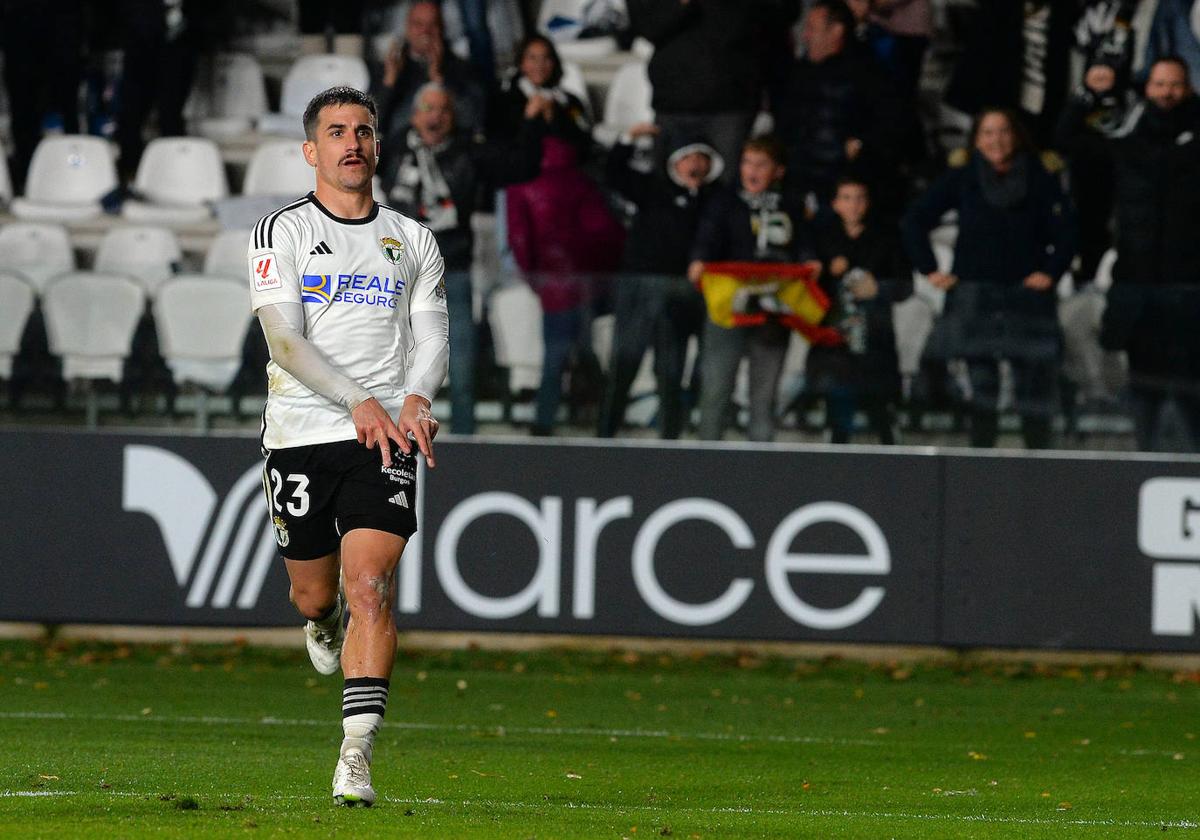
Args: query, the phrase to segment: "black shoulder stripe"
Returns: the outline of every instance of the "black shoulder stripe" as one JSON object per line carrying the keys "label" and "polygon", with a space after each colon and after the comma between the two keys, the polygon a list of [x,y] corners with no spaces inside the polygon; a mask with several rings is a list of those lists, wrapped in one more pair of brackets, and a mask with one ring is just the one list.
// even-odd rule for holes
{"label": "black shoulder stripe", "polygon": [[262,217],[256,225],[254,232],[254,243],[256,248],[268,247],[272,246],[270,234],[276,219],[283,213],[301,206],[308,202],[306,198],[291,203]]}

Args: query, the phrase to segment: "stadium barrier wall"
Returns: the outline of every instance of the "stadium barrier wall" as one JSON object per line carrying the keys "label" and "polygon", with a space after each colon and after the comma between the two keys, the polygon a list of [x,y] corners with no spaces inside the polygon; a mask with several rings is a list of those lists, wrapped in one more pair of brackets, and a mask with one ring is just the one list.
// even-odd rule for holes
{"label": "stadium barrier wall", "polygon": [[[399,569],[397,609],[401,627],[423,629],[1151,651],[1193,651],[1200,648],[1200,458],[1088,453],[985,453],[942,449],[748,445],[439,439],[439,467],[420,474],[419,530]],[[0,468],[13,486],[0,528],[0,620],[285,627],[296,623],[268,514],[257,441],[239,437],[193,437],[111,431],[0,431]]]}

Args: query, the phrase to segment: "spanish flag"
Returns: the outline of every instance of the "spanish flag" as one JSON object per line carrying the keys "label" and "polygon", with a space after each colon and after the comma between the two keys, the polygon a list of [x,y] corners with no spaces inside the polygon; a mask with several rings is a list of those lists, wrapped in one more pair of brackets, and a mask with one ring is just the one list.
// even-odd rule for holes
{"label": "spanish flag", "polygon": [[709,317],[716,325],[729,329],[737,327],[758,325],[774,320],[801,333],[810,343],[824,345],[842,344],[845,340],[835,329],[819,326],[830,306],[829,298],[817,283],[820,268],[818,263],[802,263],[706,262],[700,282]]}

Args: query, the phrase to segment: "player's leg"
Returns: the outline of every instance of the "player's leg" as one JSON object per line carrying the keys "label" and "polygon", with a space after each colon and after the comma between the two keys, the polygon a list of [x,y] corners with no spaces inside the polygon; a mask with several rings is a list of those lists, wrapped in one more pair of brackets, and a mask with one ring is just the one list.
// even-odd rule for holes
{"label": "player's leg", "polygon": [[326,468],[327,462],[338,464],[338,452],[329,453],[330,444],[273,450],[269,453],[263,470],[263,481],[277,543],[290,579],[290,600],[307,620],[305,628],[306,644],[314,666],[321,674],[334,674],[340,665],[344,609],[339,595],[338,536],[334,521],[333,498],[338,481]]}
{"label": "player's leg", "polygon": [[343,739],[333,781],[333,795],[340,804],[373,804],[375,797],[370,771],[374,740],[381,726],[386,709],[391,674],[396,648],[396,630],[392,611],[395,571],[406,540],[398,535],[368,528],[357,528],[346,533],[342,541],[342,562],[346,598],[350,612],[350,620],[342,653],[342,665],[345,678],[343,697]]}
{"label": "player's leg", "polygon": [[307,620],[304,630],[307,649],[314,667],[321,673],[327,675],[335,673],[340,665],[342,647],[345,634],[344,618],[345,604],[339,593],[339,554],[336,552],[310,560],[293,560],[285,558],[285,564],[290,580],[290,600]]}
{"label": "player's leg", "polygon": [[337,522],[341,531],[340,557],[343,583],[350,618],[341,661],[345,678],[343,697],[343,741],[334,775],[333,796],[341,805],[370,804],[376,799],[370,776],[373,743],[385,715],[397,639],[393,613],[395,572],[407,541],[416,530],[415,510],[417,461],[415,455],[406,455],[393,445],[391,468],[382,468],[377,450],[368,450],[354,442],[354,449],[346,453],[347,470],[337,499]]}

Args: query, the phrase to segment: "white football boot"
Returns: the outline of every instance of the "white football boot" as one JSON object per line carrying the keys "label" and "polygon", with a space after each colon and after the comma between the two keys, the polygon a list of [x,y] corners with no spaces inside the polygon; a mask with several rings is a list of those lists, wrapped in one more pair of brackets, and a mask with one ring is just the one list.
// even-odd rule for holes
{"label": "white football boot", "polygon": [[340,805],[349,806],[372,806],[377,796],[372,786],[369,760],[361,750],[352,748],[344,751],[340,756],[335,769],[332,786],[333,799]]}
{"label": "white football boot", "polygon": [[306,624],[304,629],[307,649],[314,668],[323,675],[332,675],[340,669],[340,657],[345,634],[344,616],[345,603],[342,595],[339,591],[334,614],[321,626],[310,620]]}

